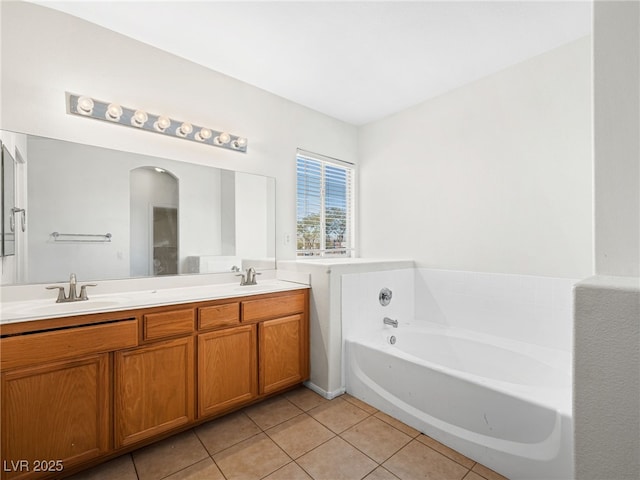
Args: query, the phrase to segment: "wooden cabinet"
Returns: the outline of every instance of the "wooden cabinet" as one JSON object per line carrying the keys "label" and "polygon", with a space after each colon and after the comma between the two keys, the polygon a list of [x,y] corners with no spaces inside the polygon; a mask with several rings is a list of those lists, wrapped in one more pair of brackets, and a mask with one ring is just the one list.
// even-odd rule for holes
{"label": "wooden cabinet", "polygon": [[[66,469],[108,453],[110,446],[110,383],[109,354],[98,354],[78,359],[16,369],[2,374],[2,447],[3,479],[36,478],[54,475],[62,467]],[[33,470],[45,470],[41,474]]]}
{"label": "wooden cabinet", "polygon": [[114,378],[114,427],[116,448],[126,446],[190,423],[194,418],[194,343],[193,336],[151,344],[147,346],[116,352],[114,360],[115,373]]}
{"label": "wooden cabinet", "polygon": [[226,327],[231,327],[236,326],[240,323],[239,308],[239,302],[233,302],[213,305],[199,308],[198,311],[198,330],[205,330]]}
{"label": "wooden cabinet", "polygon": [[307,310],[308,300],[308,293],[306,291],[299,293],[298,292],[292,293],[280,294],[243,301],[241,304],[241,318],[243,323],[255,322],[268,319],[286,316],[295,313],[302,313]]}
{"label": "wooden cabinet", "polygon": [[303,313],[265,321],[259,325],[260,394],[268,394],[301,382],[308,376],[307,345],[306,325]]}
{"label": "wooden cabinet", "polygon": [[[2,480],[57,479],[120,453],[130,451],[155,439],[190,427],[276,393],[306,380],[309,372],[308,289],[116,312],[93,314],[28,322],[22,327],[13,323],[3,327],[0,348],[1,413],[0,418],[0,459]],[[46,472],[34,473],[35,462],[48,460]],[[54,469],[64,466],[63,474]]]}
{"label": "wooden cabinet", "polygon": [[194,312],[193,308],[184,308],[184,309],[164,311],[155,313],[148,313],[143,315],[142,322],[142,341],[155,340],[189,334],[194,331]]}
{"label": "wooden cabinet", "polygon": [[198,411],[199,417],[203,417],[213,415],[250,401],[257,396],[257,368],[256,325],[247,325],[233,328],[228,328],[198,335]]}

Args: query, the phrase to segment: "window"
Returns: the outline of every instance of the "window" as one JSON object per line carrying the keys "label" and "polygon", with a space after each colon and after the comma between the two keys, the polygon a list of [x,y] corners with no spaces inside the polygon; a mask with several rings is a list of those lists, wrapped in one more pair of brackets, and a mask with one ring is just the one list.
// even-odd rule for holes
{"label": "window", "polygon": [[353,249],[352,200],[353,166],[347,163],[299,150],[297,156],[297,256],[332,256],[351,257]]}

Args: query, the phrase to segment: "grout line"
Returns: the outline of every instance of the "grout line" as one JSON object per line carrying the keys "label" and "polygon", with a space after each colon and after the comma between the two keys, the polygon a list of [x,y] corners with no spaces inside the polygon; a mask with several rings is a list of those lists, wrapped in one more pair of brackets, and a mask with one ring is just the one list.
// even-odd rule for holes
{"label": "grout line", "polygon": [[[137,479],[140,480],[140,476],[139,476],[135,461],[133,456],[133,452],[131,452],[127,454],[130,458],[131,462],[133,465],[135,474]],[[103,465],[102,463],[101,465]]]}
{"label": "grout line", "polygon": [[295,462],[293,459],[291,462],[289,462],[273,471],[259,478],[262,479],[266,478],[271,475],[283,469],[292,463],[296,463]]}
{"label": "grout line", "polygon": [[295,462],[301,470],[302,469],[303,473],[304,472],[313,480],[315,480],[311,473],[305,469],[304,468],[303,466],[298,463],[298,462],[294,460],[294,464]]}
{"label": "grout line", "polygon": [[[419,441],[417,436],[414,440],[415,440],[439,454],[459,465],[471,471],[475,465],[479,463],[470,458],[465,456],[465,457],[470,459],[469,460],[473,462],[473,464],[470,468],[455,459],[444,453],[439,451],[432,447]],[[459,454],[464,456],[464,455],[454,449],[452,449],[441,443],[431,437],[428,437],[433,440],[446,447],[449,448]],[[428,435],[421,433],[421,435],[429,436]]]}
{"label": "grout line", "polygon": [[[196,428],[192,429],[195,435],[198,439],[207,453],[209,457],[220,473],[225,480],[227,480],[227,477],[222,470],[213,457],[213,455],[211,454],[206,446],[203,441],[198,434],[196,430]],[[211,422],[215,422],[217,419],[215,420],[211,420],[210,422],[206,422],[201,425],[204,425]]]}

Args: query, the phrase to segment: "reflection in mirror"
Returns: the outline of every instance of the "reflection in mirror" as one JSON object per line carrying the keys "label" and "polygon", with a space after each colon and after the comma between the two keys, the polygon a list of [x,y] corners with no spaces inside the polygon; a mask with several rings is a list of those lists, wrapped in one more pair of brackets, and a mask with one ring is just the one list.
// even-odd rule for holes
{"label": "reflection in mirror", "polygon": [[27,265],[23,283],[65,282],[73,271],[82,282],[159,275],[231,272],[239,268],[275,269],[275,180],[271,178],[160,158],[29,135],[27,139],[27,184],[29,216],[29,233],[25,246]]}
{"label": "reflection in mirror", "polygon": [[2,152],[1,167],[2,179],[0,183],[2,190],[0,195],[2,206],[2,231],[1,246],[2,256],[15,255],[15,249],[16,209],[15,200],[15,161],[6,145],[2,142],[1,147]]}
{"label": "reflection in mirror", "polygon": [[178,273],[178,210],[179,206],[178,179],[167,170],[157,167],[139,167],[130,171],[130,255],[131,272],[132,276],[166,275]]}

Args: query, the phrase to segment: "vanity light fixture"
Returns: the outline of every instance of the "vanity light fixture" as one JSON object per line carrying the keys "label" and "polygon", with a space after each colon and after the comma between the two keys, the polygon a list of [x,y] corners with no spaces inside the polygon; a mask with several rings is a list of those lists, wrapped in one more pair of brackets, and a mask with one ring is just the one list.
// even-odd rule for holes
{"label": "vanity light fixture", "polygon": [[116,103],[105,102],[86,96],[78,95],[66,92],[68,113],[106,121],[166,135],[193,141],[230,150],[246,153],[248,143],[246,138],[186,122],[173,119],[167,116],[149,113],[142,110],[124,107]]}

